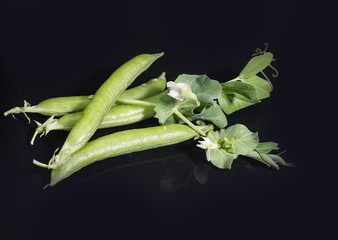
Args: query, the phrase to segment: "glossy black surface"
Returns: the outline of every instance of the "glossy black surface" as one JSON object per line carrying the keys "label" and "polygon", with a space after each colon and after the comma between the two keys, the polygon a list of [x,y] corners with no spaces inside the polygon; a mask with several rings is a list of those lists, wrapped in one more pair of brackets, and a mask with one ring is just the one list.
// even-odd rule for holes
{"label": "glossy black surface", "polygon": [[[196,142],[190,141],[173,146],[131,154],[93,164],[52,188],[42,189],[49,181],[49,171],[32,165],[32,159],[47,161],[67,136],[67,132],[54,132],[36,141],[34,147],[28,144],[35,128],[34,124],[29,125],[22,115],[17,116],[17,121],[9,117],[0,116],[1,140],[0,180],[1,184],[1,239],[184,239],[269,239],[303,239],[310,236],[320,236],[324,239],[334,239],[335,233],[335,174],[330,172],[336,158],[325,154],[331,151],[329,136],[334,135],[334,129],[324,130],[333,117],[321,117],[328,111],[334,95],[326,94],[332,87],[333,57],[329,52],[335,50],[332,35],[334,1],[317,5],[303,1],[164,1],[33,1],[7,0],[0,4],[0,25],[1,113],[27,100],[33,104],[50,97],[92,94],[118,66],[138,54],[164,51],[165,55],[135,81],[135,85],[166,71],[168,80],[173,80],[181,73],[205,74],[222,82],[235,78],[257,47],[264,48],[263,43],[267,41],[277,60],[274,64],[281,74],[277,79],[272,79],[274,87],[271,97],[260,104],[233,114],[228,119],[230,124],[244,123],[253,131],[258,131],[261,141],[279,141],[281,150],[288,150],[284,155],[286,160],[295,164],[296,168],[282,167],[278,172],[243,158],[236,160],[231,171],[218,170],[207,164],[202,150],[195,147]],[[131,126],[97,131],[93,138],[130,127]],[[150,120],[132,126],[143,127],[157,124],[155,120]],[[43,121],[44,117],[30,114],[32,119]],[[330,134],[319,136],[323,131]]]}

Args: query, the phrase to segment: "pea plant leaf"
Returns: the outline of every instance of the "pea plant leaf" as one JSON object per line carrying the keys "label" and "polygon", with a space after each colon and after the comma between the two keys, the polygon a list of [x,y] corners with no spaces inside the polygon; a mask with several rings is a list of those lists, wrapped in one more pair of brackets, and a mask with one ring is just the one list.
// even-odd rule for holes
{"label": "pea plant leaf", "polygon": [[294,167],[296,166],[292,163],[285,162],[285,161],[280,155],[272,154],[268,154],[271,159],[276,163],[282,166]]}
{"label": "pea plant leaf", "polygon": [[[175,99],[171,97],[166,94],[162,95],[158,102],[155,105],[154,111],[156,112],[155,117],[158,118],[160,124],[164,124],[167,120],[168,119],[172,116],[174,111],[174,107],[176,106],[178,101]],[[167,90],[166,93],[168,92]]]}
{"label": "pea plant leaf", "polygon": [[294,164],[291,164],[291,165],[285,162],[285,161],[281,156],[273,154],[268,154],[269,157],[276,163],[283,166],[290,166]]}
{"label": "pea plant leaf", "polygon": [[252,153],[258,144],[258,134],[254,133],[247,129],[244,125],[240,124],[236,124],[225,129],[221,129],[220,131],[210,131],[197,146],[206,150],[206,154],[207,160],[217,167],[223,169],[230,169],[233,162],[239,155],[243,155],[247,154]]}
{"label": "pea plant leaf", "polygon": [[278,164],[271,158],[270,154],[260,154],[260,153],[256,151],[252,151],[252,152],[245,154],[245,156],[252,159],[262,163],[268,166],[268,167],[272,167],[278,170],[279,168]]}
{"label": "pea plant leaf", "polygon": [[[167,94],[163,94],[160,98],[156,103],[154,109],[155,113],[156,111],[155,117],[159,119],[160,124],[169,123],[174,123],[174,109],[177,108],[183,108],[187,106],[190,108],[184,109],[187,111],[195,108],[190,106],[196,106],[196,104],[193,100],[189,99],[188,99],[181,101],[175,99],[171,97]],[[165,92],[168,93],[168,91]]]}
{"label": "pea plant leaf", "polygon": [[184,83],[188,85],[193,93],[197,96],[198,100],[203,103],[213,103],[213,100],[218,98],[221,92],[222,88],[219,82],[215,80],[211,80],[210,78],[205,75],[197,75],[181,74],[183,75],[179,75],[175,81],[177,83]]}
{"label": "pea plant leaf", "polygon": [[[279,155],[267,153],[260,152],[257,150],[256,150],[244,155],[247,157],[251,159],[255,160],[264,164],[270,167],[272,167],[278,170],[279,169],[279,165],[283,166],[287,166],[291,167],[295,166],[294,164],[285,162],[285,160]],[[267,146],[269,144],[271,149],[273,145],[275,146],[274,149],[275,150],[277,149],[276,144],[277,143],[273,143],[267,142],[269,143],[261,143]],[[261,150],[264,148],[260,148]]]}
{"label": "pea plant leaf", "polygon": [[[188,117],[195,120],[201,119],[206,120],[213,122],[217,126],[224,127],[227,123],[226,117],[219,107],[216,106],[212,107],[214,105],[214,101],[220,94],[222,88],[218,81],[213,80],[209,79],[206,75],[194,75],[182,74],[174,81],[177,83],[183,83],[187,84],[190,88],[191,92],[196,95],[199,105],[192,99],[185,99],[181,101],[170,96],[168,96],[168,89],[155,105],[154,111],[156,112],[155,117],[158,118],[160,123],[163,124],[169,119],[171,123],[174,118],[170,116],[172,116],[176,110],[182,109],[181,112]],[[205,106],[210,105],[210,107],[203,109],[201,113],[197,113],[201,115],[195,115],[193,112],[195,108],[196,108],[200,105]]]}
{"label": "pea plant leaf", "polygon": [[194,113],[193,112],[191,116],[188,116],[188,119],[191,120],[203,120],[212,122],[214,125],[221,129],[222,128],[224,128],[227,124],[227,119],[225,115],[219,105],[209,105],[205,107],[204,107],[201,112],[196,114]]}
{"label": "pea plant leaf", "polygon": [[242,99],[246,101],[255,103],[258,101],[257,94],[255,87],[247,83],[239,81],[229,81],[231,82],[226,82],[221,84],[222,88],[222,93],[225,94],[236,94],[237,98],[238,98]]}
{"label": "pea plant leaf", "polygon": [[207,160],[211,162],[212,164],[221,169],[230,169],[234,159],[235,159],[239,156],[236,154],[230,153],[224,149],[221,148],[219,144],[220,136],[219,131],[212,131],[208,132],[207,137],[203,137],[204,141],[199,141],[200,144],[196,145],[199,147],[206,150],[206,156]]}
{"label": "pea plant leaf", "polygon": [[255,88],[256,92],[256,96],[259,100],[264,99],[269,97],[272,90],[272,83],[260,77],[255,75],[256,76],[249,77],[251,78],[242,79],[242,82],[249,84]]}
{"label": "pea plant leaf", "polygon": [[[269,97],[272,90],[272,86],[270,82],[255,75],[255,76],[235,82],[240,82],[240,84],[236,83],[242,86],[241,91],[237,90],[235,86],[233,85],[234,90],[227,88],[228,84],[233,82],[222,83],[222,92],[218,99],[218,101],[222,109],[226,114],[230,114],[234,112],[252,105],[261,102],[262,99]],[[251,99],[247,98],[251,96]]]}
{"label": "pea plant leaf", "polygon": [[228,115],[234,112],[249,106],[253,105],[254,103],[243,100],[239,98],[238,98],[236,94],[226,94],[222,93],[220,97],[219,96],[218,101],[223,111]]}
{"label": "pea plant leaf", "polygon": [[231,169],[232,164],[233,162],[238,156],[237,154],[233,154],[226,151],[227,150],[222,149],[218,148],[220,149],[214,149],[208,150],[207,155],[209,155],[210,162],[217,167],[221,169]]}
{"label": "pea plant leaf", "polygon": [[271,150],[278,150],[278,144],[274,142],[265,142],[259,143],[258,134],[250,131],[247,127],[241,124],[236,124],[224,129],[217,131],[209,131],[206,137],[203,137],[203,141],[199,141],[198,147],[206,150],[206,156],[207,160],[217,167],[223,169],[230,169],[233,162],[237,157],[241,155],[262,163],[269,167],[279,169],[279,165],[286,166],[295,166],[290,163],[286,163],[280,155],[270,154]]}
{"label": "pea plant leaf", "polygon": [[258,133],[254,133],[250,131],[247,127],[241,124],[236,124],[220,131],[220,138],[228,142],[230,145],[228,148],[231,153],[243,155],[247,154],[253,151],[257,146],[259,142],[258,135]]}
{"label": "pea plant leaf", "polygon": [[[234,79],[238,80],[240,81],[234,81],[232,80],[228,82],[222,84],[222,92],[218,99],[220,105],[222,109],[226,114],[230,114],[236,111],[247,107],[257,103],[261,102],[261,100],[269,97],[272,90],[272,85],[268,80],[263,79],[256,75],[257,74],[265,69],[270,64],[273,59],[272,53],[268,52],[262,55],[258,56],[252,58],[240,73],[238,77]],[[233,88],[228,89],[228,85],[231,83]],[[234,86],[235,82],[236,82],[237,86]],[[254,88],[255,92],[256,93],[251,89]],[[252,87],[248,87],[249,84]]]}
{"label": "pea plant leaf", "polygon": [[278,150],[279,149],[278,147],[278,143],[272,142],[261,142],[263,143],[259,143],[256,147],[255,150],[262,154],[267,154],[274,150]]}
{"label": "pea plant leaf", "polygon": [[262,71],[268,66],[269,66],[273,58],[273,54],[269,52],[267,52],[262,55],[254,57],[251,59],[240,73],[239,76],[241,79],[245,79],[253,77],[253,76]]}
{"label": "pea plant leaf", "polygon": [[213,144],[218,146],[218,142],[220,138],[219,137],[219,131],[211,131],[207,134],[207,138],[210,140],[211,144],[212,142]]}

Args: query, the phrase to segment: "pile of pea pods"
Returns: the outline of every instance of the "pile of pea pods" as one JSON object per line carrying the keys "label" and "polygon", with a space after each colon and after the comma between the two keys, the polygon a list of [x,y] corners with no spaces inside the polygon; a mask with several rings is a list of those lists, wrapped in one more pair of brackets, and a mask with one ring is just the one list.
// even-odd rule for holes
{"label": "pile of pea pods", "polygon": [[[111,134],[88,142],[97,129],[126,125],[144,120],[154,116],[154,104],[161,96],[166,85],[165,73],[138,86],[126,90],[137,77],[151,66],[163,53],[156,54],[142,54],[133,58],[118,68],[100,87],[94,95],[83,96],[60,97],[47,99],[33,106],[24,100],[24,107],[16,107],[6,111],[4,115],[23,113],[30,120],[26,113],[37,113],[51,117],[44,124],[36,122],[38,126],[31,141],[32,145],[37,135],[42,136],[53,130],[63,130],[70,131],[60,151],[56,155],[57,149],[47,164],[33,160],[34,164],[51,170],[51,180],[49,185],[52,186],[84,167],[96,161],[131,152],[140,151],[156,147],[169,145],[189,139],[197,134],[192,129],[184,125],[177,124],[139,129],[132,129]],[[137,100],[142,100],[142,104],[138,104]]]}
{"label": "pile of pea pods", "polygon": [[[193,106],[198,108],[201,103],[188,85],[182,82],[166,82],[165,71],[159,76],[133,88],[128,88],[138,76],[149,68],[156,61],[165,53],[142,54],[133,58],[119,67],[99,88],[93,95],[84,96],[59,97],[47,99],[34,106],[25,101],[23,107],[15,107],[5,112],[4,115],[23,113],[30,123],[27,113],[38,113],[49,117],[44,123],[36,122],[37,127],[31,141],[32,145],[37,135],[44,136],[51,131],[58,130],[70,131],[60,150],[57,148],[47,164],[33,159],[35,165],[51,170],[51,179],[48,186],[53,186],[86,166],[95,162],[124,154],[176,144],[193,138],[197,139],[202,137],[204,141],[200,141],[199,147],[205,149],[207,160],[212,162],[217,167],[230,169],[232,161],[239,155],[244,155],[260,162],[270,167],[279,168],[278,165],[291,166],[278,155],[268,154],[272,150],[278,149],[275,142],[259,143],[257,133],[250,132],[245,126],[237,124],[231,128],[241,132],[240,136],[234,132],[231,136],[221,139],[215,139],[219,134],[213,131],[213,124],[207,125],[201,121],[199,126],[192,124],[178,109],[179,104],[182,109]],[[227,125],[226,114],[259,102],[270,95],[272,88],[269,81],[263,80],[255,75],[271,64],[272,54],[263,52],[261,55],[250,60],[238,77],[220,85],[217,81],[209,79],[204,75],[185,75],[185,77],[199,83],[200,99],[210,103],[198,116],[202,119],[208,120],[221,129]],[[131,129],[110,134],[89,141],[97,129],[115,127],[139,122],[154,117],[159,117],[159,122],[163,125],[137,129]],[[214,98],[221,94],[226,95],[230,91],[233,102],[240,101],[244,97],[251,97],[254,92],[258,97],[253,100],[234,105],[228,104],[229,100],[223,96],[222,100],[225,107],[216,105]],[[173,107],[163,114],[156,113],[156,108],[166,108],[166,105],[156,106],[160,99],[167,99],[164,103]],[[175,114],[184,121],[178,122],[171,122],[164,124],[171,114]],[[205,93],[212,88],[215,96]],[[186,98],[190,101],[185,107],[182,102]],[[243,140],[247,146],[235,145]],[[171,88],[170,92],[166,91],[166,86]],[[247,148],[244,152],[239,150],[243,147]],[[208,110],[211,118],[206,117]],[[232,97],[239,95],[238,100]],[[241,138],[235,143],[236,137]],[[247,82],[240,82],[241,78]],[[257,93],[254,87],[256,83]]]}

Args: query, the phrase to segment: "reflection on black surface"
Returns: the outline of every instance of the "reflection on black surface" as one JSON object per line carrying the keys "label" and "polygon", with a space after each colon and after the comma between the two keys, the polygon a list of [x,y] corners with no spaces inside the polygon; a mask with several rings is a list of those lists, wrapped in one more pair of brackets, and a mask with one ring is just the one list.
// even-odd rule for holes
{"label": "reflection on black surface", "polygon": [[212,166],[205,163],[201,163],[196,166],[195,167],[193,171],[194,176],[196,181],[201,184],[204,185],[206,185],[208,181],[208,173],[210,168],[212,168]]}
{"label": "reflection on black surface", "polygon": [[192,174],[194,167],[191,163],[192,162],[186,161],[186,156],[183,156],[183,157],[177,160],[171,161],[173,162],[168,162],[166,169],[166,174],[161,177],[160,182],[160,190],[163,192],[168,193],[175,192],[183,187],[187,185],[192,176]]}
{"label": "reflection on black surface", "polygon": [[[273,173],[275,170],[269,169],[264,166],[261,167],[249,161],[243,157],[238,158],[236,162],[234,162],[232,170],[225,170],[219,169],[214,166],[208,162],[202,157],[200,155],[198,162],[197,160],[193,161],[192,159],[197,159],[199,158],[193,157],[194,153],[199,154],[201,153],[198,151],[190,151],[191,154],[190,158],[185,156],[179,159],[172,160],[168,159],[165,161],[170,161],[167,165],[166,170],[166,174],[161,177],[160,182],[160,191],[167,193],[172,193],[177,191],[184,187],[187,187],[191,181],[191,179],[202,185],[207,185],[209,176],[211,174],[217,172],[222,172],[226,182],[231,182],[235,176],[241,173],[245,172],[245,175],[250,175],[255,174],[260,172],[259,169],[264,169],[265,171]],[[213,172],[209,171],[213,168]]]}
{"label": "reflection on black surface", "polygon": [[[207,185],[210,175],[221,172],[224,177],[226,182],[230,183],[236,175],[249,175],[258,173],[262,171],[271,173],[275,171],[264,166],[260,166],[243,157],[238,158],[234,163],[232,170],[224,170],[216,168],[210,163],[206,161],[203,150],[192,148],[190,149],[184,149],[185,152],[173,151],[165,157],[156,157],[144,160],[135,160],[135,155],[130,155],[128,159],[121,159],[122,163],[115,164],[111,167],[100,170],[100,168],[94,168],[92,173],[85,172],[76,178],[71,177],[71,183],[67,181],[66,185],[72,187],[79,184],[90,181],[99,176],[111,174],[115,172],[127,169],[129,173],[132,168],[136,167],[143,171],[144,166],[151,164],[160,164],[164,169],[164,174],[159,179],[159,188],[162,193],[174,193],[185,187],[187,187],[194,182],[203,185]],[[143,158],[142,154],[140,157]]]}

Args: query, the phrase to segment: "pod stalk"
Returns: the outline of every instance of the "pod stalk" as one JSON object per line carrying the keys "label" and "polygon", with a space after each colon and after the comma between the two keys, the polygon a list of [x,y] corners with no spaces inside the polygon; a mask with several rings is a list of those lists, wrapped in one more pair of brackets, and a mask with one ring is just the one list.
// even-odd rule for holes
{"label": "pod stalk", "polygon": [[38,127],[36,129],[32,138],[30,142],[31,145],[33,145],[36,137],[39,133],[40,135],[40,137],[47,135],[50,130],[49,126],[58,120],[53,118],[56,116],[54,115],[51,116],[51,117],[47,119],[47,121],[42,124],[36,121],[34,122],[36,123]]}
{"label": "pod stalk", "polygon": [[26,113],[27,109],[31,107],[31,104],[29,103],[25,100],[24,101],[24,106],[22,107],[15,107],[5,112],[4,111],[4,116],[6,116],[10,114],[11,114],[14,119],[16,119],[14,115],[15,114],[23,113],[27,120],[28,120],[28,124],[32,123],[30,119]]}

